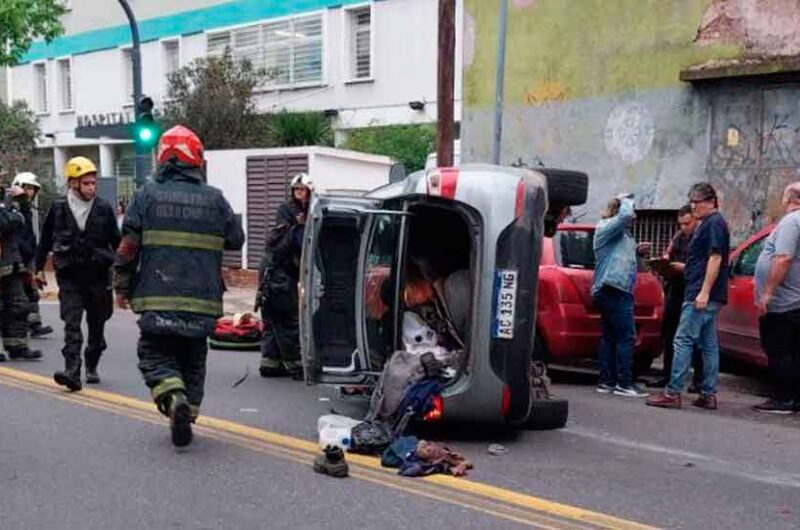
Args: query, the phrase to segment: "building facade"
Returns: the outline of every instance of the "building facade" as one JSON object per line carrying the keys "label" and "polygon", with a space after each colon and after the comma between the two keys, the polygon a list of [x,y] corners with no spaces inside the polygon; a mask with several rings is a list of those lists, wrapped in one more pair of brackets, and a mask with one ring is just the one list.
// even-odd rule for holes
{"label": "building facade", "polygon": [[[695,182],[708,179],[720,192],[723,213],[729,218],[735,242],[779,215],[781,192],[786,183],[800,179],[800,6],[791,0],[611,0],[605,2],[546,0],[510,0],[502,160],[505,164],[560,166],[584,170],[590,174],[590,201],[576,213],[585,221],[595,221],[608,199],[620,192],[634,192],[637,197],[642,238],[662,238],[656,232],[687,199],[688,188]],[[490,152],[498,2],[466,0],[464,51],[464,112],[462,124],[462,152],[464,161],[487,160]]]}
{"label": "building facade", "polygon": [[[142,43],[143,93],[155,99],[157,109],[168,97],[166,76],[193,60],[230,49],[236,57],[245,58],[276,73],[270,82],[259,88],[255,98],[259,111],[328,111],[339,140],[351,129],[398,124],[429,123],[436,120],[437,26],[437,0],[238,0],[234,1],[192,0],[137,0],[131,4],[137,14]],[[51,161],[55,176],[59,176],[67,159],[80,154],[98,161],[101,175],[130,179],[133,172],[134,151],[129,141],[106,138],[83,138],[76,130],[85,131],[133,121],[131,38],[127,21],[117,2],[105,0],[70,1],[70,10],[64,17],[65,35],[49,44],[36,42],[20,64],[8,70],[9,99],[26,99],[38,114],[43,137],[40,146],[43,161]]]}

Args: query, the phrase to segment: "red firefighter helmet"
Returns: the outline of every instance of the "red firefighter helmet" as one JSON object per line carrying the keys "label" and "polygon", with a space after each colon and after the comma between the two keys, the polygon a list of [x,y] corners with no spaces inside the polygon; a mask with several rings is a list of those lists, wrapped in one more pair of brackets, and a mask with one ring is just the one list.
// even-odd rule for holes
{"label": "red firefighter helmet", "polygon": [[157,159],[159,164],[165,164],[174,158],[181,162],[194,167],[198,167],[202,166],[204,149],[202,143],[196,134],[188,128],[181,125],[177,125],[166,131],[161,137],[158,148]]}

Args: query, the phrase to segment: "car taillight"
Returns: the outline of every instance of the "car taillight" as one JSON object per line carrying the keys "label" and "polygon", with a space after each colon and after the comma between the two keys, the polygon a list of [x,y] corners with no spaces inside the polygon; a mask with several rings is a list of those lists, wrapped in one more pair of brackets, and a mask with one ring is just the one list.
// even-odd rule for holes
{"label": "car taillight", "polygon": [[507,417],[509,414],[511,406],[511,390],[508,385],[504,385],[502,391],[501,413],[503,417]]}
{"label": "car taillight", "polygon": [[441,396],[435,396],[432,398],[433,404],[432,408],[423,416],[423,421],[427,422],[431,422],[440,421],[443,415],[443,401]]}
{"label": "car taillight", "polygon": [[520,219],[522,216],[524,211],[525,197],[525,184],[523,179],[520,179],[517,185],[515,201],[515,219]]}
{"label": "car taillight", "polygon": [[455,197],[459,169],[454,168],[440,168],[429,173],[427,180],[427,190],[429,195],[438,196],[449,199],[454,199]]}

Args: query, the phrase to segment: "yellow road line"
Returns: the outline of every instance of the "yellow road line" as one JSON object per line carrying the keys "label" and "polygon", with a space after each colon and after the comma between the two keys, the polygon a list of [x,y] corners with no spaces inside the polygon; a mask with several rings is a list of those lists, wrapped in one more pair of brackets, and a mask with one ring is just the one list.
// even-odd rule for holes
{"label": "yellow road line", "polygon": [[[401,490],[460,505],[496,516],[542,528],[600,528],[610,530],[653,530],[653,527],[620,518],[466,479],[443,475],[435,475],[412,481],[403,479],[381,467],[379,459],[357,454],[348,454],[348,460],[354,469],[354,477]],[[75,394],[62,392],[49,377],[0,366],[0,383],[37,392],[100,410],[106,410],[152,423],[164,424],[165,420],[156,412],[153,403],[113,393],[89,388]],[[318,443],[253,427],[218,418],[200,416],[196,430],[206,436],[307,464],[312,456],[319,454]]]}

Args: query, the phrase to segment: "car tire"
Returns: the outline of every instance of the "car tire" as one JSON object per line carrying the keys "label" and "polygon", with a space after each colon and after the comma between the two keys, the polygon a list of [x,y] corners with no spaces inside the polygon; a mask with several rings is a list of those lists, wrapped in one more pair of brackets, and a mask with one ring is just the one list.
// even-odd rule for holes
{"label": "car tire", "polygon": [[569,170],[543,168],[538,170],[547,177],[548,201],[550,205],[573,206],[584,204],[587,200],[588,194],[589,178],[587,174],[582,172]]}
{"label": "car tire", "polygon": [[525,425],[526,429],[531,430],[550,430],[563,428],[567,421],[569,413],[569,405],[567,400],[563,399],[540,399],[533,400],[530,413]]}

